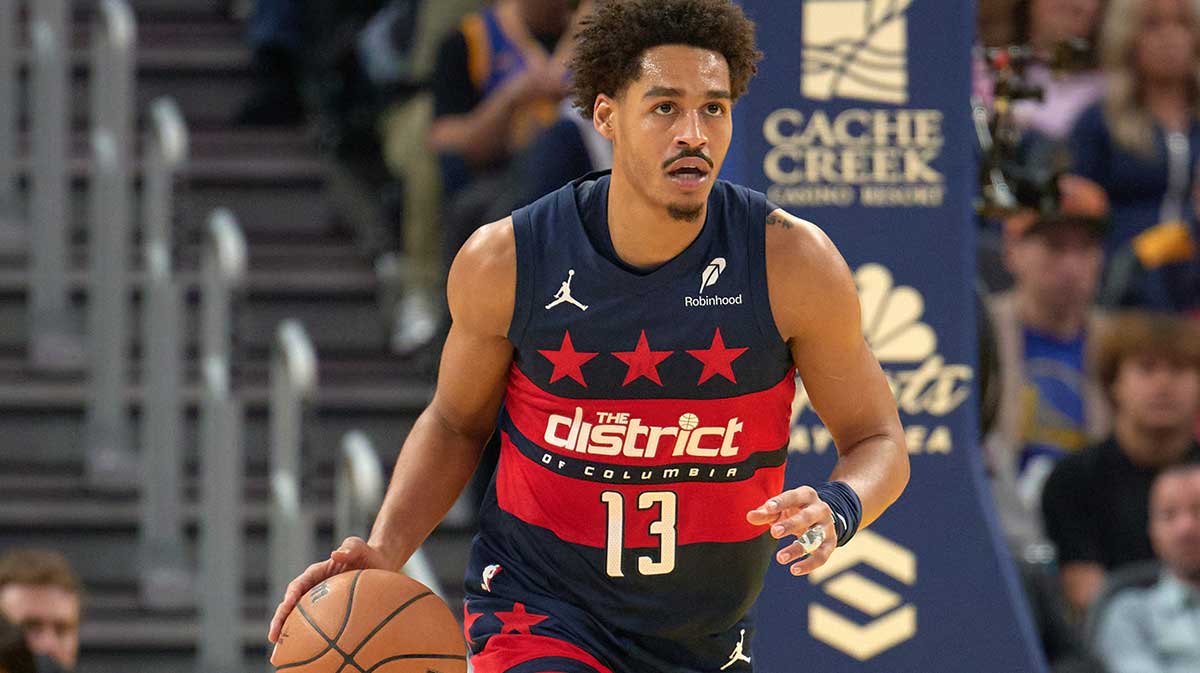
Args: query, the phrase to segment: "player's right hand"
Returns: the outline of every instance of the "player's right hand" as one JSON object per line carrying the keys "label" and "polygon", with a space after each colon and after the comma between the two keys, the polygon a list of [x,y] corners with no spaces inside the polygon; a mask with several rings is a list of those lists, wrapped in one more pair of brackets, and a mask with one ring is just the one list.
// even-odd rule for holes
{"label": "player's right hand", "polygon": [[311,588],[328,578],[349,570],[373,568],[377,569],[394,570],[394,566],[388,562],[383,553],[358,537],[349,537],[331,554],[329,559],[311,565],[288,585],[284,595],[274,614],[269,630],[268,638],[271,643],[277,642],[285,620],[298,602]]}

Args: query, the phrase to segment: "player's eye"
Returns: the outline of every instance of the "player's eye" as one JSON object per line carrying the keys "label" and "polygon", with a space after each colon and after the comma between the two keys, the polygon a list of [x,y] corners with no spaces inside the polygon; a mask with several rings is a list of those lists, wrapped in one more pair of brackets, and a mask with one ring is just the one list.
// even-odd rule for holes
{"label": "player's eye", "polygon": [[711,103],[706,106],[707,113],[713,116],[718,116],[723,115],[725,111],[725,107],[718,103]]}
{"label": "player's eye", "polygon": [[656,113],[662,115],[668,115],[674,112],[675,108],[674,103],[660,103],[654,107]]}

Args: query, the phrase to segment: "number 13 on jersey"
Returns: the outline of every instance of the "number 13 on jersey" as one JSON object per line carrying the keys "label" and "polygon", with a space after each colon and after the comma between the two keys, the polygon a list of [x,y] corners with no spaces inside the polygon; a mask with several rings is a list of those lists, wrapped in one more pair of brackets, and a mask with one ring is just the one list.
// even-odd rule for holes
{"label": "number 13 on jersey", "polygon": [[[671,491],[650,491],[641,493],[637,500],[637,509],[643,511],[659,506],[659,518],[649,525],[649,534],[659,537],[659,559],[655,560],[650,556],[638,556],[638,573],[644,576],[661,575],[671,573],[675,567],[676,554],[677,494]],[[624,545],[625,498],[622,493],[615,491],[603,491],[600,499],[607,507],[606,570],[610,577],[623,577],[622,556]]]}

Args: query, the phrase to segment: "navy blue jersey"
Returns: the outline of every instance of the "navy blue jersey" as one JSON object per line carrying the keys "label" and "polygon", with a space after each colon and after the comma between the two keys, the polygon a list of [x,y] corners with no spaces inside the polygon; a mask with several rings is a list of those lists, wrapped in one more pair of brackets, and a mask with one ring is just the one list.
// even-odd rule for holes
{"label": "navy blue jersey", "polygon": [[[776,544],[765,527],[748,524],[745,514],[782,490],[794,383],[793,362],[770,311],[765,264],[765,223],[771,207],[762,194],[720,180],[714,183],[702,232],[682,253],[650,273],[630,269],[600,252],[583,224],[590,217],[606,222],[608,175],[592,174],[513,213],[517,260],[516,302],[508,339],[516,346],[499,424],[501,453],[494,482],[485,500],[467,579],[468,610],[491,599],[557,606],[606,631],[624,652],[641,649],[667,670],[691,670],[681,660],[696,649],[678,644],[712,641],[721,666],[741,634],[745,613],[757,597]],[[713,659],[695,665],[712,669]]]}

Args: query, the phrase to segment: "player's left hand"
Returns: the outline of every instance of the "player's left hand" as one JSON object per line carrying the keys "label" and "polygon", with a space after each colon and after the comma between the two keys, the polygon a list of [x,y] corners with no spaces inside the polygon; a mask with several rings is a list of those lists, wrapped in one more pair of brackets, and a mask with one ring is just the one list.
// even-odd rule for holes
{"label": "player's left hand", "polygon": [[824,540],[817,548],[807,553],[800,542],[796,541],[776,553],[776,560],[783,565],[791,564],[791,573],[798,576],[805,575],[822,566],[835,550],[837,542],[832,511],[828,505],[820,499],[813,487],[801,486],[771,498],[760,507],[747,513],[747,520],[753,525],[771,525],[770,533],[776,540],[789,536],[799,536],[815,525],[821,526],[825,533]]}

